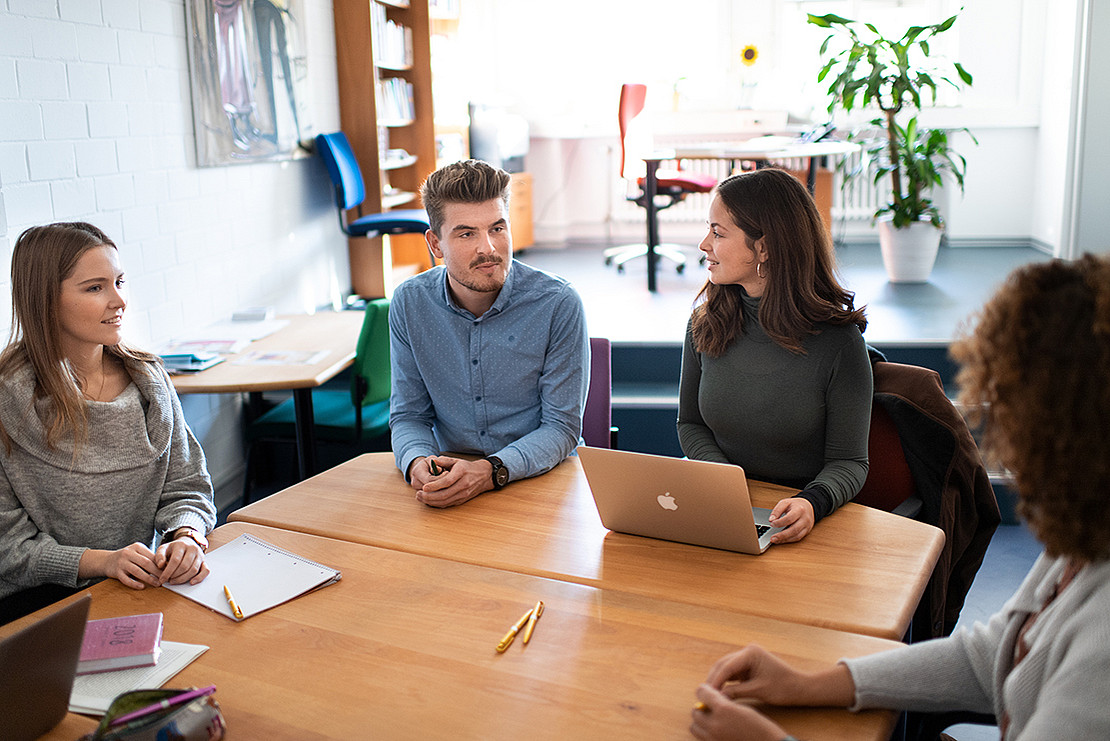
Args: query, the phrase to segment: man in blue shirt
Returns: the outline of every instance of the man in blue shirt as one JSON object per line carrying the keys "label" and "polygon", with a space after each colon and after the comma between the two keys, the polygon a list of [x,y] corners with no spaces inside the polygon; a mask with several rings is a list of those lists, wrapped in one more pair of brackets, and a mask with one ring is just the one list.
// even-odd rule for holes
{"label": "man in blue shirt", "polygon": [[[444,264],[404,281],[395,291],[389,311],[392,382],[390,425],[396,462],[424,504],[439,507],[454,506],[511,481],[544,473],[568,456],[578,444],[589,377],[589,343],[581,299],[566,280],[513,260],[508,208],[510,175],[477,159],[442,167],[428,178],[421,193],[431,228],[425,234],[430,251]],[[444,451],[480,456],[474,461],[447,456]]]}

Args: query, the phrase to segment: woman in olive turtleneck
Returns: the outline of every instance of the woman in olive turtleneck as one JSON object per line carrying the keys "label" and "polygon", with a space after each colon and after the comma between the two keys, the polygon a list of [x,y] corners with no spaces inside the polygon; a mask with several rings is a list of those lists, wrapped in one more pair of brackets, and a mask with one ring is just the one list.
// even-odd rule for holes
{"label": "woman in olive turtleneck", "polygon": [[684,452],[689,458],[741,465],[749,477],[801,489],[797,496],[781,500],[773,509],[770,522],[785,529],[771,537],[774,544],[803,539],[818,521],[854,497],[863,485],[868,470],[867,445],[873,384],[870,364],[862,334],[867,324],[863,308],[854,308],[854,295],[838,284],[830,237],[811,196],[800,182],[782,170],[764,169],[729,177],[718,185],[710,209],[709,232],[699,247],[705,253],[709,274],[688,324],[683,353],[677,432]]}

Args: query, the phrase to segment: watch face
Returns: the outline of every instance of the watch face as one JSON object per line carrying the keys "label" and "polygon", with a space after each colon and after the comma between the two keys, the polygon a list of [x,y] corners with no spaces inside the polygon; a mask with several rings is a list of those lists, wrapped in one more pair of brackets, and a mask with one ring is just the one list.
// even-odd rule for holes
{"label": "watch face", "polygon": [[503,465],[495,470],[495,481],[498,487],[506,485],[509,479],[509,472]]}

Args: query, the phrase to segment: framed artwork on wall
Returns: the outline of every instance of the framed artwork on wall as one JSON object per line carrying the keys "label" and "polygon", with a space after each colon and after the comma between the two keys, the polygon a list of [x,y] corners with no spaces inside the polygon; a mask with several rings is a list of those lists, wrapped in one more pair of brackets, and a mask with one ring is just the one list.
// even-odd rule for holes
{"label": "framed artwork on wall", "polygon": [[307,98],[307,61],[304,38],[303,0],[186,0],[186,13],[190,78],[198,166],[208,166],[289,159],[308,155],[300,143],[310,141],[313,135]]}

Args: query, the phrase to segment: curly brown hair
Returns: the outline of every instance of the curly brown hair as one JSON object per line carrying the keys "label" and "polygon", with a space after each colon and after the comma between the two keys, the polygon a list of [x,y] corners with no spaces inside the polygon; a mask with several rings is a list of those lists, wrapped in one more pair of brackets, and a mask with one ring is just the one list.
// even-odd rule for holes
{"label": "curly brown hair", "polygon": [[972,334],[952,346],[951,354],[963,367],[959,374],[960,401],[967,406],[971,422],[984,424],[984,454],[1013,473],[1019,496],[1018,510],[1051,556],[1098,560],[1110,557],[1110,508],[1106,492],[1110,476],[1110,258],[1087,255],[1073,262],[1059,260],[1026,266],[1015,271],[982,311]]}
{"label": "curly brown hair", "polygon": [[[830,236],[810,194],[796,178],[781,169],[767,168],[728,177],[718,185],[715,192],[737,227],[742,229],[750,249],[762,237],[769,255],[767,262],[768,280],[759,308],[759,322],[770,338],[791,352],[804,355],[803,340],[817,331],[815,324],[855,324],[862,333],[866,327],[865,307],[854,307],[854,293],[840,286]],[[719,357],[743,331],[742,288],[738,285],[717,285],[707,281],[699,293],[692,317],[692,339],[696,349],[713,357]]]}

